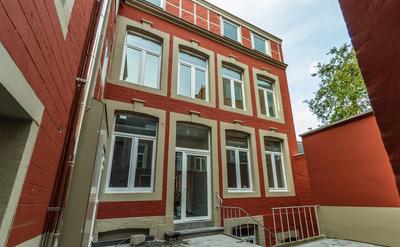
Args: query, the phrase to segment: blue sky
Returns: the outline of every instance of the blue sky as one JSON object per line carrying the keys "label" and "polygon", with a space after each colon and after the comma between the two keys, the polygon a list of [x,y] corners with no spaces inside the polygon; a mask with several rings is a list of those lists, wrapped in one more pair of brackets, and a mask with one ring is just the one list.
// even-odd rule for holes
{"label": "blue sky", "polygon": [[209,2],[283,39],[283,49],[285,62],[289,65],[287,71],[292,107],[297,135],[306,132],[309,127],[316,128],[319,124],[315,116],[309,111],[307,105],[302,101],[313,97],[313,93],[318,89],[319,79],[315,78],[310,75],[313,71],[313,66],[320,62],[326,62],[330,59],[326,54],[333,46],[340,46],[346,42],[350,44],[350,39],[343,19],[339,5],[338,0],[209,0]]}

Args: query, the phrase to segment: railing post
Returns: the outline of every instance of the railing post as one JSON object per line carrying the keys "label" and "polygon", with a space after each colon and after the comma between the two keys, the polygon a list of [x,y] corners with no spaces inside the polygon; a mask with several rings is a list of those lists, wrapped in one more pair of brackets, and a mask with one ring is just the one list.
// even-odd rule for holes
{"label": "railing post", "polygon": [[311,237],[310,236],[309,233],[308,224],[306,212],[306,208],[304,205],[303,210],[306,224],[307,234],[307,238]]}
{"label": "railing post", "polygon": [[290,223],[288,213],[288,208],[286,208],[286,217],[288,229],[289,235],[289,242],[291,242],[291,236]]}
{"label": "railing post", "polygon": [[317,208],[318,210],[318,206],[314,206],[315,216],[317,225],[318,235],[318,236],[321,235],[320,230],[319,222]]}
{"label": "railing post", "polygon": [[283,243],[285,243],[284,232],[283,223],[281,209],[279,209],[280,220],[281,226],[281,230]]}
{"label": "railing post", "polygon": [[273,219],[274,228],[275,242],[277,245],[277,233],[276,229],[275,214],[275,209],[272,209],[272,213]]}
{"label": "railing post", "polygon": [[292,208],[292,215],[294,224],[295,232],[296,242],[298,240],[297,231],[296,222],[295,217],[294,208]]}
{"label": "railing post", "polygon": [[315,237],[314,222],[311,211],[311,206],[308,207],[309,211],[310,217],[313,234],[313,237]]}

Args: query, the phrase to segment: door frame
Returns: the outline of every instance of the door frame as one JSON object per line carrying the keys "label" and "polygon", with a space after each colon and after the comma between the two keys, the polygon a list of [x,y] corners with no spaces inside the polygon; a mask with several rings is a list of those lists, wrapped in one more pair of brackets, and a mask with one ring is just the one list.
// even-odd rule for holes
{"label": "door frame", "polygon": [[[175,150],[175,156],[177,152],[182,152],[182,184],[181,207],[181,219],[177,220],[173,220],[174,224],[179,223],[183,223],[197,221],[207,220],[211,220],[212,207],[212,203],[211,190],[212,192],[211,183],[211,156],[209,150],[203,150],[184,148],[177,147]],[[207,158],[207,212],[207,216],[195,217],[186,217],[186,194],[187,184],[187,155],[198,156],[202,156]],[[176,168],[176,162],[175,164],[175,170]],[[175,192],[175,186],[174,188],[174,194]]]}

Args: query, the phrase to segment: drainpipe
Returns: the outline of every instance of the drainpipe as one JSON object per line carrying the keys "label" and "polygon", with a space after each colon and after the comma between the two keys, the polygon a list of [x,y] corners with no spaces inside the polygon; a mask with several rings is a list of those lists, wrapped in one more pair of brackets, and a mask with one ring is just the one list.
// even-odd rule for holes
{"label": "drainpipe", "polygon": [[[104,0],[101,9],[99,17],[98,14],[98,7],[100,4],[100,0],[94,3],[91,20],[85,44],[84,52],[79,69],[77,80],[77,88],[75,105],[71,112],[71,121],[69,123],[67,136],[70,136],[64,146],[62,162],[60,166],[57,178],[58,179],[55,190],[52,196],[52,201],[49,208],[46,223],[46,237],[44,241],[44,246],[58,246],[58,240],[61,233],[63,212],[68,196],[79,143],[84,116],[89,106],[88,102],[91,86],[97,74],[95,67],[100,56],[106,23],[105,21],[109,14],[109,4],[110,0]],[[93,33],[97,17],[98,19],[96,31],[97,32]],[[93,39],[94,34],[94,40],[90,54],[88,54],[90,50],[90,45]],[[72,133],[75,129],[75,134],[73,137]],[[56,211],[56,215],[50,214]],[[87,70],[85,74],[85,67]],[[67,153],[73,153],[70,155]]]}

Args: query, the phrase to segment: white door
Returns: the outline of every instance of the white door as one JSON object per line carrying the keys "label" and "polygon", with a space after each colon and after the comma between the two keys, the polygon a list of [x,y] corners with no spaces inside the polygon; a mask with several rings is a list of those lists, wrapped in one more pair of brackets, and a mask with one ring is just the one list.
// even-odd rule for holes
{"label": "white door", "polygon": [[204,220],[211,219],[211,191],[210,156],[209,151],[184,149],[176,148],[176,155],[175,180],[174,203],[174,221],[175,223],[199,220]]}

